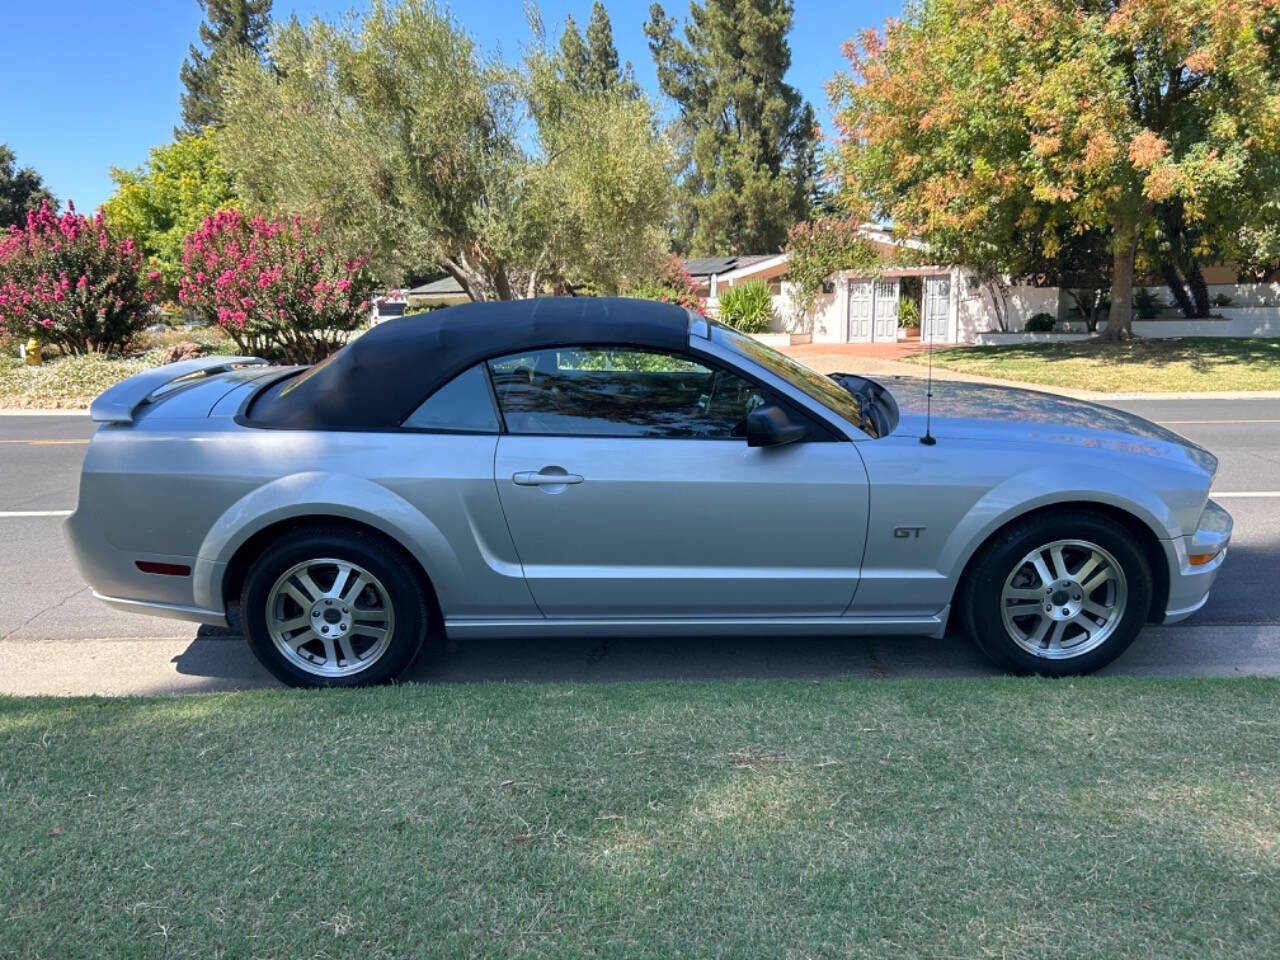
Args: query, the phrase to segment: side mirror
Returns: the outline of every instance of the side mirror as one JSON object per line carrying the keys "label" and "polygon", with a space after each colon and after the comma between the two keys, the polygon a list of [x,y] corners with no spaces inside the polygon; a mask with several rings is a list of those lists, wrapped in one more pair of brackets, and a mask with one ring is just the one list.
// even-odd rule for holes
{"label": "side mirror", "polygon": [[768,405],[754,408],[747,414],[746,435],[749,447],[761,447],[785,445],[802,439],[810,432],[807,426],[792,419],[784,409],[776,405]]}

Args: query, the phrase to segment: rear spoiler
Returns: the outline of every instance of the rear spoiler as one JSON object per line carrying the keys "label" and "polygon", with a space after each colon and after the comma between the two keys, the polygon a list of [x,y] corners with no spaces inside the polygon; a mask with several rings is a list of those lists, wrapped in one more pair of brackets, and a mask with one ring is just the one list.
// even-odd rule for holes
{"label": "rear spoiler", "polygon": [[261,358],[241,356],[237,357],[211,356],[182,361],[165,365],[139,373],[111,387],[96,398],[91,404],[90,415],[94,421],[106,423],[131,423],[138,408],[147,403],[163,388],[179,380],[222,373],[241,366],[266,365],[267,361]]}

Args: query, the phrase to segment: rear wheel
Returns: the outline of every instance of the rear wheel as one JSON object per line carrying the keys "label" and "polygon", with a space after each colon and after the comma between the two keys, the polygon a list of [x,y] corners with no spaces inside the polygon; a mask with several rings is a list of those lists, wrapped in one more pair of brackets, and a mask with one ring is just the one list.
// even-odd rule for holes
{"label": "rear wheel", "polygon": [[410,558],[377,537],[356,531],[307,529],[289,532],[265,551],[248,571],[240,604],[244,630],[251,649],[269,671],[289,685],[320,687],[370,685],[394,680],[412,664],[423,644],[428,624],[428,600]]}
{"label": "rear wheel", "polygon": [[1013,672],[1061,675],[1089,673],[1112,661],[1132,643],[1147,620],[1152,594],[1150,567],[1131,531],[1104,515],[1080,509],[1059,514],[1035,516],[1014,524],[996,536],[975,560],[963,585],[961,601],[966,628],[977,645],[997,664]]}

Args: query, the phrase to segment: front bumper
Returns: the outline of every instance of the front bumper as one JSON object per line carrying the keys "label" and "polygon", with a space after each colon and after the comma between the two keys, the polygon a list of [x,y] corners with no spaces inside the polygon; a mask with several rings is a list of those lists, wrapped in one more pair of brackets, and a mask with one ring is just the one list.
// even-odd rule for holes
{"label": "front bumper", "polygon": [[[1194,534],[1161,542],[1169,567],[1169,590],[1164,612],[1158,619],[1160,623],[1170,624],[1185,620],[1204,606],[1208,599],[1210,589],[1225,559],[1232,531],[1233,522],[1229,513],[1214,501],[1209,499],[1202,514],[1198,529]],[[1205,563],[1193,564],[1190,557],[1201,557],[1212,554],[1212,559]]]}

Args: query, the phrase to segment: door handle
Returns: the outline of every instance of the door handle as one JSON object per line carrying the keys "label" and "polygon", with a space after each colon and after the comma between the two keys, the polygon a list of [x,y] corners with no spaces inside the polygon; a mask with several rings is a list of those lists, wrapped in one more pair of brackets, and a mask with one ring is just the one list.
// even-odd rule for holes
{"label": "door handle", "polygon": [[513,474],[512,479],[516,485],[527,486],[543,486],[577,484],[582,483],[584,479],[581,475],[571,474],[558,467],[546,467],[539,471],[523,471]]}

